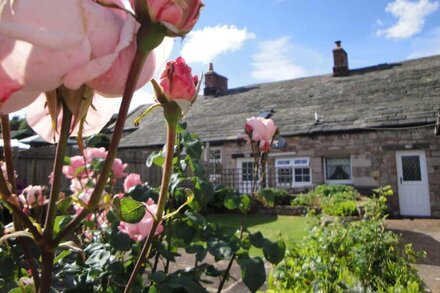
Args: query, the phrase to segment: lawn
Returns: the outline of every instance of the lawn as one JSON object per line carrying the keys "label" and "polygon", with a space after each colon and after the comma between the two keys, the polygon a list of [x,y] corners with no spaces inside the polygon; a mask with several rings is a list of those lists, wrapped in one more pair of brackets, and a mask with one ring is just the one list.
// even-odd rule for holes
{"label": "lawn", "polygon": [[[294,241],[300,240],[308,234],[307,229],[306,217],[295,216],[269,215],[252,214],[247,217],[247,225],[250,232],[254,233],[259,231],[267,238],[273,240],[277,240],[281,234],[283,239],[288,239]],[[208,221],[223,225],[232,229],[237,229],[240,225],[243,216],[238,214],[214,214],[214,215],[205,216]],[[261,251],[252,249],[250,254],[257,255],[261,255]]]}

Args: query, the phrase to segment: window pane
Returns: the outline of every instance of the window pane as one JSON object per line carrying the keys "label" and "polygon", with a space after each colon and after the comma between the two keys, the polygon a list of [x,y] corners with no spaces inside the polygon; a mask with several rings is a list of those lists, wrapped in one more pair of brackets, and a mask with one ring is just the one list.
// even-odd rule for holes
{"label": "window pane", "polygon": [[348,157],[336,157],[334,158],[326,158],[326,174],[327,180],[349,180],[351,179],[351,175],[350,158]]}
{"label": "window pane", "polygon": [[308,168],[295,168],[295,182],[310,182],[310,169]]}
{"label": "window pane", "polygon": [[278,168],[277,171],[278,179],[278,183],[284,184],[288,183],[289,185],[292,181],[292,169],[290,168]]}
{"label": "window pane", "polygon": [[415,155],[416,156],[402,156],[401,161],[402,159],[402,166],[403,180],[406,181],[421,181],[421,177],[420,164],[419,156]]}
{"label": "window pane", "polygon": [[253,162],[242,162],[242,181],[252,181],[253,169]]}

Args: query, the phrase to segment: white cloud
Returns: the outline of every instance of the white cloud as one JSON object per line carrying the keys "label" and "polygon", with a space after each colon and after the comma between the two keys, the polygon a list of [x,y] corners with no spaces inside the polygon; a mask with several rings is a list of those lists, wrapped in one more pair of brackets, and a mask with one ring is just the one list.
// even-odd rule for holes
{"label": "white cloud", "polygon": [[439,5],[438,1],[422,0],[415,1],[403,0],[395,0],[386,6],[385,11],[390,13],[397,18],[397,23],[386,29],[376,31],[377,36],[384,36],[393,39],[403,39],[408,38],[421,31],[424,25],[426,17],[438,9]]}
{"label": "white cloud", "polygon": [[195,63],[197,62],[206,64],[213,61],[218,55],[239,50],[243,45],[246,40],[255,38],[255,34],[247,31],[247,28],[240,29],[232,25],[218,25],[214,27],[206,27],[201,30],[198,30],[190,32],[185,39],[181,54],[188,63]]}
{"label": "white cloud", "polygon": [[253,61],[252,64],[253,70],[251,74],[254,79],[268,81],[274,81],[294,78],[306,75],[306,70],[300,66],[295,64],[290,55],[294,47],[289,42],[289,37],[283,37],[277,39],[260,42],[259,47],[259,52],[252,56]]}
{"label": "white cloud", "polygon": [[440,27],[438,27],[431,31],[427,36],[422,38],[418,38],[413,41],[411,45],[413,49],[412,53],[408,57],[408,59],[411,59],[440,54]]}

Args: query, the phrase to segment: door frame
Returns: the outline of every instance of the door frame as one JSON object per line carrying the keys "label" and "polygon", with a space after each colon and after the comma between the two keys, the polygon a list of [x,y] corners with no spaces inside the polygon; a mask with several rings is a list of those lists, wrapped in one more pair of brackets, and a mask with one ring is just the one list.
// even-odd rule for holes
{"label": "door frame", "polygon": [[[431,211],[430,194],[428,177],[426,159],[426,154],[424,150],[406,150],[404,151],[396,151],[396,161],[397,179],[397,183],[399,199],[399,208],[401,215],[406,216],[416,216],[431,217]],[[408,207],[404,207],[401,198],[404,193],[402,181],[403,175],[402,167],[402,163],[401,157],[407,155],[416,155],[419,157],[421,177],[421,184],[423,184],[423,190],[422,198],[423,196],[424,205],[423,212],[420,213],[416,211],[414,212],[408,211]],[[412,184],[407,182],[406,184]]]}

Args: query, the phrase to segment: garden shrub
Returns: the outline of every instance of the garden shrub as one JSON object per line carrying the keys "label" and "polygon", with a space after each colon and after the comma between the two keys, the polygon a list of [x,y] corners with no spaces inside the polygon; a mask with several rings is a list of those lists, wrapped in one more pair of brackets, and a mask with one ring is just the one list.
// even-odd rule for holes
{"label": "garden shrub", "polygon": [[368,200],[365,206],[365,214],[362,220],[347,223],[341,222],[336,217],[335,221],[323,223],[320,216],[311,216],[312,220],[309,236],[301,243],[291,245],[284,260],[273,271],[269,284],[271,292],[422,292],[422,283],[415,270],[410,264],[423,254],[415,252],[409,244],[401,248],[399,235],[385,229],[385,222],[386,196],[392,193],[390,187],[377,190],[378,196]]}
{"label": "garden shrub", "polygon": [[323,212],[332,216],[353,216],[357,214],[356,200],[360,197],[358,192],[352,186],[346,185],[319,185],[314,189],[305,194],[301,194],[291,201],[291,205],[296,206],[305,206],[322,209]]}
{"label": "garden shrub", "polygon": [[275,205],[280,205],[289,204],[289,194],[286,190],[277,188],[264,188],[259,191],[256,195],[256,199],[265,206],[272,207]]}

